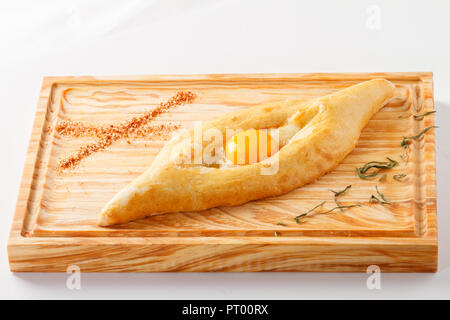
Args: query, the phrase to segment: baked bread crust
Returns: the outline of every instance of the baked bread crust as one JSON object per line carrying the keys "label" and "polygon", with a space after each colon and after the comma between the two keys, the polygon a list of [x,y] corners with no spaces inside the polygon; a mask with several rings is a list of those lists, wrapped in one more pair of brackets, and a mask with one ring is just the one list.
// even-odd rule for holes
{"label": "baked bread crust", "polygon": [[[148,216],[171,212],[196,211],[224,205],[239,205],[256,199],[283,194],[313,181],[333,169],[354,149],[362,130],[373,115],[393,97],[394,85],[385,79],[373,79],[336,92],[330,95],[307,101],[303,100],[290,101],[258,106],[229,114],[203,123],[202,130],[213,128],[225,134],[227,129],[280,129],[280,139],[282,148],[273,156],[255,164],[213,167],[202,164],[196,165],[184,165],[181,159],[185,148],[192,148],[193,128],[187,135],[178,134],[169,141],[156,157],[149,169],[114,196],[103,208],[98,224],[104,226],[123,223]],[[278,160],[278,170],[272,174],[260,174],[275,164]],[[203,142],[203,148],[209,142]]]}

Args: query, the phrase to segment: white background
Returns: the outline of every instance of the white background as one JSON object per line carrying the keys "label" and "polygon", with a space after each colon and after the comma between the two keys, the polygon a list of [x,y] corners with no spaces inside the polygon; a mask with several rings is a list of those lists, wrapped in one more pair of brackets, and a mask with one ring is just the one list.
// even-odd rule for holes
{"label": "white background", "polygon": [[[0,1],[0,136],[2,148],[0,162],[2,173],[0,187],[0,298],[65,298],[207,299],[230,298],[264,299],[357,298],[367,299],[416,298],[450,298],[450,195],[450,147],[449,143],[450,125],[450,6],[448,1],[243,1],[215,1],[205,0],[175,1]],[[9,271],[6,246],[42,77],[46,75],[89,75],[308,72],[353,72],[357,71],[434,71],[435,101],[437,109],[437,164],[439,232],[439,272],[435,274],[381,274],[381,290],[368,290],[366,284],[367,274],[269,273],[82,274],[80,291],[66,289],[66,274],[14,274]],[[377,10],[381,16],[378,24],[376,18]]]}

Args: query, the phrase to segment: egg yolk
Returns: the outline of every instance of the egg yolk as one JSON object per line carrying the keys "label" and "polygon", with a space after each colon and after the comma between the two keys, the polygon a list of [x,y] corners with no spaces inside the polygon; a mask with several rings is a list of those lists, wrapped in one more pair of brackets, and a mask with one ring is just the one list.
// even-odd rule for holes
{"label": "egg yolk", "polygon": [[263,130],[250,129],[239,133],[235,135],[227,142],[226,149],[226,158],[235,164],[245,165],[255,163],[263,160],[271,156],[278,151],[278,143],[274,140],[270,134]]}

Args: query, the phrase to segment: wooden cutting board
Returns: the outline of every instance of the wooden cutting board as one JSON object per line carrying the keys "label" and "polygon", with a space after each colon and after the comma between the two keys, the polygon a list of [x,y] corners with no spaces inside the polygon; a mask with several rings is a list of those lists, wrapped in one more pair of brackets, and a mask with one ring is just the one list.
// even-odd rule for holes
{"label": "wooden cutting board", "polygon": [[[437,234],[434,129],[412,143],[408,161],[400,159],[405,150],[399,145],[403,137],[416,135],[426,127],[434,125],[434,114],[417,121],[412,115],[434,110],[431,73],[354,73],[350,74],[250,74],[104,77],[44,77],[8,246],[11,271],[65,272],[69,266],[76,265],[85,272],[222,271],[324,271],[365,272],[370,265],[378,265],[382,272],[435,272],[437,268]],[[58,161],[93,139],[60,136],[53,128],[59,120],[69,119],[98,124],[118,123],[149,110],[180,90],[189,90],[198,95],[193,104],[178,107],[156,118],[158,122],[178,122],[184,127],[192,126],[194,122],[263,103],[321,96],[363,81],[380,77],[388,79],[396,85],[395,98],[373,117],[363,131],[356,148],[337,168],[315,182],[281,196],[251,202],[241,206],[216,208],[202,212],[164,214],[110,228],[96,227],[100,209],[114,194],[146,169],[164,144],[163,140],[138,138],[131,141],[121,140],[83,160],[76,168],[61,173],[57,172]],[[299,225],[292,218],[306,211],[323,201],[333,208],[333,193],[328,189],[339,190],[350,184],[352,188],[339,199],[344,203],[362,203],[361,207],[310,217]],[[399,165],[385,172],[388,178],[384,181],[359,179],[354,170],[371,160],[385,160],[386,155],[398,161]],[[392,205],[370,204],[369,199],[376,186],[392,201]],[[393,179],[393,175],[407,173],[405,181],[400,182]]]}

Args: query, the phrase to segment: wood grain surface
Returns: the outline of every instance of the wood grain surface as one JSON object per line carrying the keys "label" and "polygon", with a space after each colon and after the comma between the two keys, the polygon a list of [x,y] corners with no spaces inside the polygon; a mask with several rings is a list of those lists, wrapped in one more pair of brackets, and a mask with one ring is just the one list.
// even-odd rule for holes
{"label": "wood grain surface", "polygon": [[[43,82],[8,247],[11,271],[64,271],[74,263],[83,271],[96,272],[131,271],[366,271],[367,266],[376,264],[385,272],[435,272],[437,268],[437,244],[434,130],[411,144],[408,162],[401,159],[403,152],[400,143],[404,136],[411,136],[434,124],[434,114],[415,121],[413,115],[434,110],[431,73],[364,73],[358,74],[266,74],[100,77],[46,77]],[[59,120],[70,119],[96,124],[118,123],[151,109],[180,90],[190,90],[198,96],[193,103],[176,108],[156,118],[154,123],[179,122],[185,129],[198,121],[262,103],[321,96],[363,81],[381,77],[392,81],[397,87],[392,101],[373,117],[363,131],[356,148],[336,169],[312,183],[284,195],[251,202],[241,206],[216,208],[201,212],[177,213],[156,216],[105,229],[95,226],[100,210],[113,195],[147,168],[164,144],[162,139],[134,138],[130,140],[119,140],[109,147],[86,158],[76,168],[58,173],[58,161],[72,154],[83,144],[94,141],[93,138],[79,138],[60,136],[54,129]],[[334,207],[332,190],[340,190],[351,184],[351,189],[340,198],[342,204],[361,203],[361,207],[310,217],[301,224],[296,224],[293,218],[323,201],[329,208]],[[400,163],[386,173],[387,179],[381,182],[377,179],[361,180],[354,169],[373,159],[383,161],[387,155]],[[368,198],[376,193],[375,185],[392,201],[393,205],[371,204]],[[408,174],[404,181],[394,181],[393,174]]]}

